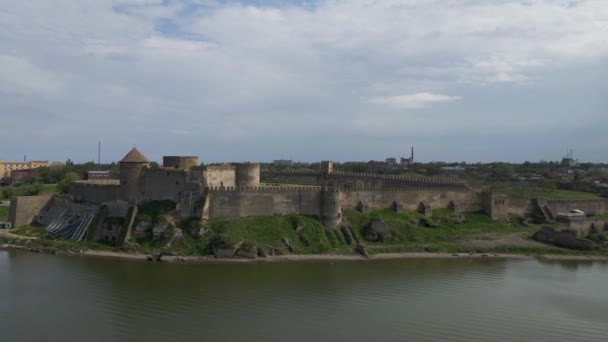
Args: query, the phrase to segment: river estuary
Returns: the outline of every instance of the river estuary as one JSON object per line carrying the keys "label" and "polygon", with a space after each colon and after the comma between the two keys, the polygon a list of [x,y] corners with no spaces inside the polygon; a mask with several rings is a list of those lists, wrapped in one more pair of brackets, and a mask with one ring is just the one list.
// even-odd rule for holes
{"label": "river estuary", "polygon": [[373,261],[175,264],[165,264],[86,257],[73,257],[0,250],[0,341],[351,341],[605,341],[608,337],[608,262],[514,260],[460,257],[451,259],[412,259]]}

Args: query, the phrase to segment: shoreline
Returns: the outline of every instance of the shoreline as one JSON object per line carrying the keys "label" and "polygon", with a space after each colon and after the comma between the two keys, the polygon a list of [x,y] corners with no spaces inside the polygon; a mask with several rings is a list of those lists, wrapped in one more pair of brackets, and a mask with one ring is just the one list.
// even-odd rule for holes
{"label": "shoreline", "polygon": [[39,249],[34,249],[19,245],[9,244],[0,245],[0,250],[21,250],[35,253],[56,254],[70,256],[79,256],[140,261],[155,263],[175,263],[184,264],[207,263],[250,263],[316,261],[365,261],[407,259],[443,259],[466,258],[509,259],[523,260],[530,259],[554,261],[608,261],[608,255],[572,255],[548,254],[533,255],[502,253],[442,253],[420,252],[383,253],[371,255],[367,258],[357,254],[344,255],[340,254],[298,254],[271,256],[253,259],[245,258],[216,258],[212,256],[168,256],[168,260],[154,261],[152,256],[147,254],[96,250],[64,251],[58,251]]}

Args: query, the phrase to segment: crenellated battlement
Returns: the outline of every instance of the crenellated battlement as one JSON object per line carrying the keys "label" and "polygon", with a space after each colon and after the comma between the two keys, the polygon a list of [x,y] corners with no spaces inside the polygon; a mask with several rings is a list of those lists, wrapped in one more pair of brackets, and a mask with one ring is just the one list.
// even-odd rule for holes
{"label": "crenellated battlement", "polygon": [[549,204],[574,204],[595,203],[608,203],[608,199],[596,198],[598,199],[548,199],[547,202]]}
{"label": "crenellated battlement", "polygon": [[327,181],[345,179],[354,179],[381,180],[385,180],[391,183],[401,184],[404,186],[408,186],[425,185],[429,184],[443,187],[447,186],[469,188],[469,185],[465,182],[431,178],[419,178],[407,176],[395,175],[387,175],[368,173],[342,172],[334,172],[327,174],[322,173],[312,170],[294,170],[290,171],[283,171],[279,172],[273,171],[266,171],[261,174],[272,177],[288,176],[286,177],[309,176],[317,176],[319,181]]}
{"label": "crenellated battlement", "polygon": [[332,187],[310,186],[300,186],[296,187],[282,186],[271,186],[249,187],[219,187],[215,186],[206,188],[211,192],[236,192],[240,191],[257,192],[275,192],[279,191],[284,192],[312,191],[320,191],[324,190],[327,191]]}
{"label": "crenellated battlement", "polygon": [[431,187],[409,188],[384,188],[376,187],[354,188],[348,188],[325,186],[300,186],[296,187],[284,186],[262,186],[260,187],[209,187],[207,188],[209,192],[295,192],[308,191],[341,192],[411,192],[432,191],[455,192],[467,192],[470,190],[460,187]]}
{"label": "crenellated battlement", "polygon": [[374,187],[372,188],[341,188],[340,190],[344,192],[405,192],[410,192],[412,193],[428,191],[456,192],[469,192],[470,190],[460,187],[429,187],[407,188],[384,188]]}

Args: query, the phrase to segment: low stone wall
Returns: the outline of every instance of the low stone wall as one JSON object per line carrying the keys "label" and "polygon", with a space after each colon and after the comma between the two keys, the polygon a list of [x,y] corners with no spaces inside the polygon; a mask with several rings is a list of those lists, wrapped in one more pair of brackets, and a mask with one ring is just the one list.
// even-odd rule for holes
{"label": "low stone wall", "polygon": [[48,204],[52,197],[51,195],[47,195],[43,196],[20,196],[11,198],[9,213],[9,220],[14,228],[17,228],[26,225],[31,224],[33,220],[40,212]]}

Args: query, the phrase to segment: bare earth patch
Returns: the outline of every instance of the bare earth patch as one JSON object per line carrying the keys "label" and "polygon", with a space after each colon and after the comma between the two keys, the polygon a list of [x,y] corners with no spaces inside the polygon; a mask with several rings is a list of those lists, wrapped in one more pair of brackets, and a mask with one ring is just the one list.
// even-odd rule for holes
{"label": "bare earth patch", "polygon": [[521,233],[501,234],[491,234],[476,235],[465,241],[469,244],[474,247],[485,249],[490,249],[502,247],[507,247],[511,248],[516,247],[546,247],[547,245],[538,242],[524,237]]}

